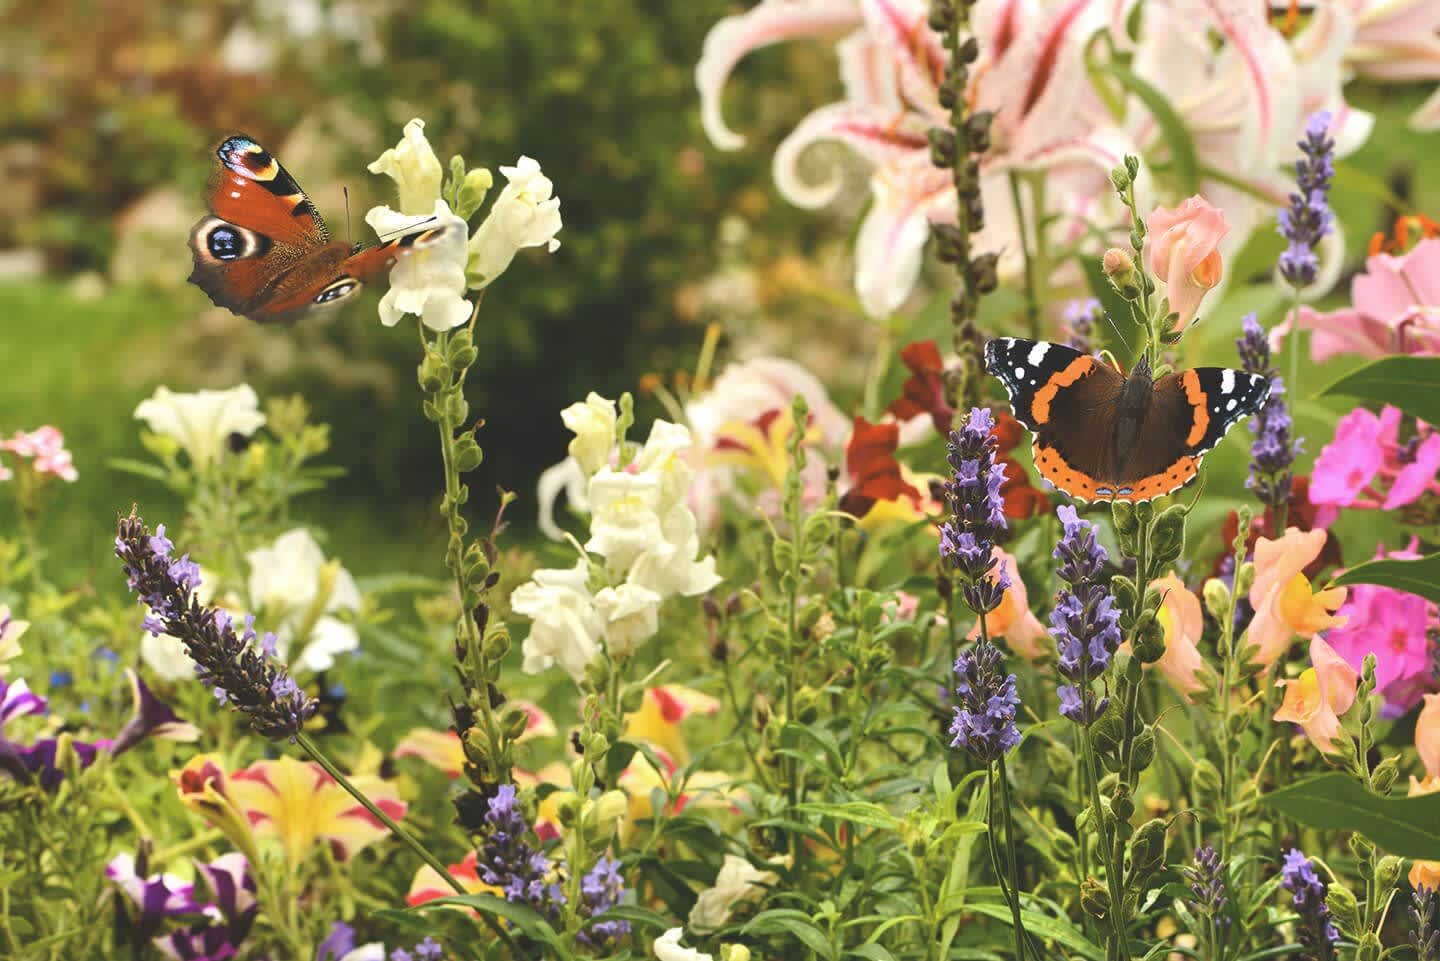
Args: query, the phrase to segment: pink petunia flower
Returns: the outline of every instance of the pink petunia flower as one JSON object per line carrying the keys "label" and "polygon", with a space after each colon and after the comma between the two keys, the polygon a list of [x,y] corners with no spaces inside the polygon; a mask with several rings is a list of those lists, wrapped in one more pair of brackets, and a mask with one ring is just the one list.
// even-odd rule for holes
{"label": "pink petunia flower", "polygon": [[[1331,629],[1326,636],[1333,649],[1358,671],[1362,667],[1365,655],[1373,652],[1376,656],[1376,686],[1386,701],[1385,716],[1400,716],[1415,706],[1430,685],[1428,630],[1440,625],[1440,614],[1434,604],[1415,594],[1376,585],[1360,584],[1353,587],[1336,616],[1348,618],[1346,626]],[[1382,544],[1375,558],[1417,559],[1413,549],[1386,552]]]}
{"label": "pink petunia flower", "polygon": [[1321,509],[1317,516],[1318,525],[1329,526],[1340,507],[1393,510],[1413,502],[1429,491],[1440,492],[1435,476],[1440,470],[1440,435],[1417,421],[1417,434],[1409,444],[1399,443],[1399,429],[1403,414],[1398,409],[1387,405],[1378,416],[1365,408],[1357,408],[1338,422],[1334,439],[1322,449],[1311,476],[1310,499]]}
{"label": "pink petunia flower", "polygon": [[[1312,358],[1318,363],[1336,356],[1351,354],[1374,359],[1394,353],[1429,355],[1440,354],[1440,238],[1426,238],[1405,254],[1376,253],[1367,260],[1366,272],[1355,277],[1351,287],[1352,306],[1325,313],[1302,307],[1299,318],[1301,329],[1313,331],[1310,348]],[[1278,349],[1291,329],[1292,321],[1288,319],[1271,331],[1272,348]]]}

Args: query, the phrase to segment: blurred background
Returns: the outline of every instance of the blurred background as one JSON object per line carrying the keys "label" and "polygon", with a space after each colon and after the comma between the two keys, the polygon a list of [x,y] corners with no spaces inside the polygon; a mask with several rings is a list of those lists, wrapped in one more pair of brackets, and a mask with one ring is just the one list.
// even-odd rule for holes
{"label": "blurred background", "polygon": [[[534,520],[534,478],[565,454],[559,409],[593,389],[612,397],[654,372],[666,378],[692,367],[709,322],[723,324],[722,353],[778,352],[809,365],[843,404],[854,398],[877,330],[852,308],[847,254],[855,207],[818,214],[793,209],[776,197],[768,168],[775,145],[813,105],[831,100],[839,84],[829,43],[786,44],[749,58],[728,92],[751,145],[731,155],[714,150],[701,134],[693,72],[706,31],[721,17],[749,6],[724,0],[485,0],[409,0],[405,3],[8,0],[0,9],[0,434],[51,423],[64,431],[80,472],[47,518],[48,545],[59,581],[107,566],[113,514],[136,501],[153,517],[173,508],[162,489],[109,467],[110,458],[143,456],[132,411],[160,383],[180,391],[250,382],[263,398],[299,392],[334,433],[328,462],[346,470],[327,492],[298,504],[304,519],[330,528],[333,552],[359,573],[438,564],[437,443],[418,409],[415,332],[378,324],[373,293],[329,319],[273,330],[216,309],[190,284],[186,234],[201,213],[214,142],[233,130],[246,131],[277,154],[319,207],[336,237],[362,239],[364,211],[387,197],[388,182],[364,169],[418,115],[442,159],[457,153],[494,171],[523,154],[538,158],[562,201],[562,247],[556,255],[525,257],[486,298],[480,322],[481,359],[469,382],[472,410],[486,418],[487,467],[475,477],[476,495],[495,483],[525,495],[514,515],[523,538]],[[1422,177],[1426,140],[1403,126],[1421,93],[1347,86],[1351,101],[1378,112],[1377,131],[1351,165],[1367,178],[1336,190],[1341,221],[1388,229],[1395,199],[1433,213],[1440,185]],[[1281,246],[1264,235],[1237,268],[1262,274]],[[942,329],[946,291],[939,286],[916,326]],[[1347,236],[1352,270],[1362,263],[1369,230]]]}

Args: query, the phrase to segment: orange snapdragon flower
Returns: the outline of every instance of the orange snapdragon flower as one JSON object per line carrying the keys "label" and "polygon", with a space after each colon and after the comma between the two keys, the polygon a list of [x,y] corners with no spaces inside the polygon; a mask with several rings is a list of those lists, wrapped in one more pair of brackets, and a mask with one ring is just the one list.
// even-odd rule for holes
{"label": "orange snapdragon flower", "polygon": [[1276,682],[1285,687],[1285,699],[1272,718],[1277,721],[1289,721],[1300,725],[1313,745],[1324,754],[1334,750],[1333,740],[1340,730],[1339,718],[1354,704],[1359,675],[1322,637],[1313,637],[1310,646],[1312,666],[1304,670],[1297,680]]}
{"label": "orange snapdragon flower", "polygon": [[1254,556],[1256,576],[1248,595],[1255,614],[1248,631],[1249,642],[1258,647],[1257,661],[1268,668],[1286,653],[1295,637],[1312,638],[1319,632],[1346,624],[1347,618],[1333,616],[1348,595],[1344,587],[1315,591],[1303,571],[1323,551],[1329,534],[1323,529],[1304,532],[1291,526],[1278,541],[1260,537],[1256,542]]}

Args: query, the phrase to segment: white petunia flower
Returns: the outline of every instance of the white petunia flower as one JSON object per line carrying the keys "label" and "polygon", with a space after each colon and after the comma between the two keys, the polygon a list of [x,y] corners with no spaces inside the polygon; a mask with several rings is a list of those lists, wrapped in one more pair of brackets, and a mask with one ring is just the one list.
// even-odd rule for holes
{"label": "white petunia flower", "polygon": [[429,217],[417,221],[416,215],[398,212],[386,206],[371,208],[364,220],[382,237],[418,231],[444,228],[443,234],[398,261],[389,274],[390,287],[378,305],[383,325],[395,326],[404,314],[416,314],[428,328],[444,331],[466,324],[471,315],[471,304],[463,298],[467,288],[465,273],[467,224],[452,212],[444,200],[436,199]]}
{"label": "white petunia flower", "polygon": [[585,668],[599,653],[598,638],[604,624],[588,588],[589,564],[582,558],[573,569],[538,569],[530,581],[517,587],[510,597],[512,611],[533,620],[530,631],[522,646],[524,672],[534,674],[558,664],[578,683],[584,676]]}
{"label": "white petunia flower", "polygon": [[434,204],[441,196],[443,168],[423,132],[424,122],[417,118],[410,121],[405,125],[402,138],[395,147],[388,149],[366,169],[373,173],[387,175],[395,181],[398,189],[400,212],[410,217],[429,215]]}
{"label": "white petunia flower", "polygon": [[355,627],[332,615],[361,608],[361,596],[352,576],[335,561],[326,561],[318,544],[305,529],[295,529],[282,534],[272,545],[246,553],[251,569],[248,585],[251,603],[265,612],[265,624],[272,625],[277,637],[277,651],[283,659],[291,648],[299,646],[300,654],[288,663],[293,670],[321,671],[333,667],[335,655],[359,648],[359,637]]}
{"label": "white petunia flower", "polygon": [[0,605],[0,679],[5,676],[7,669],[5,662],[18,657],[22,652],[19,640],[29,627],[29,622],[12,617],[11,609],[5,605]]}
{"label": "white petunia flower", "polygon": [[682,946],[680,940],[683,934],[683,928],[675,927],[668,930],[653,942],[653,949],[657,961],[714,961],[711,954]]}
{"label": "white petunia flower", "polygon": [[259,411],[257,394],[247,383],[227,390],[203,390],[193,393],[175,393],[165,386],[158,387],[152,396],[137,406],[134,417],[145,422],[152,432],[174,439],[187,452],[193,465],[198,468],[206,466],[219,457],[232,434],[249,436],[266,423],[265,415]]}
{"label": "white petunia flower", "polygon": [[609,653],[614,656],[627,656],[658,632],[658,608],[662,599],[659,594],[645,587],[627,583],[616,587],[607,587],[595,594],[594,603],[597,611],[605,620],[603,631]]}
{"label": "white petunia flower", "polygon": [[555,236],[561,228],[560,201],[553,196],[553,183],[541,173],[540,163],[523,155],[514,167],[500,167],[501,173],[509,180],[469,244],[470,259],[467,271],[475,287],[485,288],[507,269],[519,249],[544,245],[550,253],[561,245]]}
{"label": "white petunia flower", "polygon": [[572,404],[560,412],[564,426],[576,435],[569,445],[569,453],[579,464],[586,476],[592,475],[609,463],[610,455],[615,443],[615,432],[617,417],[615,402],[602,397],[594,392],[590,392],[585,401]]}
{"label": "white petunia flower", "polygon": [[702,934],[724,927],[739,904],[762,897],[767,886],[778,882],[778,875],[773,872],[759,870],[744,858],[727,854],[713,886],[700,893],[689,916],[688,925],[693,932]]}

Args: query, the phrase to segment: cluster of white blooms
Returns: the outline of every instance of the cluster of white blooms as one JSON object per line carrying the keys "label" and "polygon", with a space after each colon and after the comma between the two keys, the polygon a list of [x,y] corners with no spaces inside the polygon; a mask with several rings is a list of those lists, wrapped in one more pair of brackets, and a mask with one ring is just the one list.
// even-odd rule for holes
{"label": "cluster of white blooms", "polygon": [[[683,426],[658,420],[632,463],[621,463],[616,444],[616,403],[592,392],[584,402],[574,404],[561,413],[565,424],[575,435],[568,450],[584,474],[591,533],[574,568],[541,570],[512,594],[512,609],[534,622],[523,647],[525,671],[534,673],[558,664],[578,682],[603,643],[612,656],[627,656],[658,631],[658,607],[668,597],[701,595],[719,582],[713,555],[700,558],[699,526],[686,498],[695,473],[682,456],[691,446],[690,431]],[[592,563],[591,554],[603,559],[603,563]]]}
{"label": "cluster of white blooms", "polygon": [[399,209],[377,205],[366,214],[366,222],[383,238],[444,227],[437,241],[399,261],[390,274],[390,287],[380,303],[381,322],[392,327],[406,314],[417,315],[428,328],[443,331],[463,325],[471,315],[471,303],[464,298],[468,289],[484,289],[506,269],[520,248],[544,246],[551,253],[561,245],[555,236],[561,228],[560,201],[553,194],[553,185],[535,160],[522,156],[513,167],[500,167],[508,182],[472,235],[467,222],[493,181],[488,171],[479,168],[468,171],[453,195],[460,209],[454,211],[442,194],[444,169],[424,133],[424,121],[415,118],[405,125],[403,138],[368,167],[371,172],[390,176],[397,188]]}

